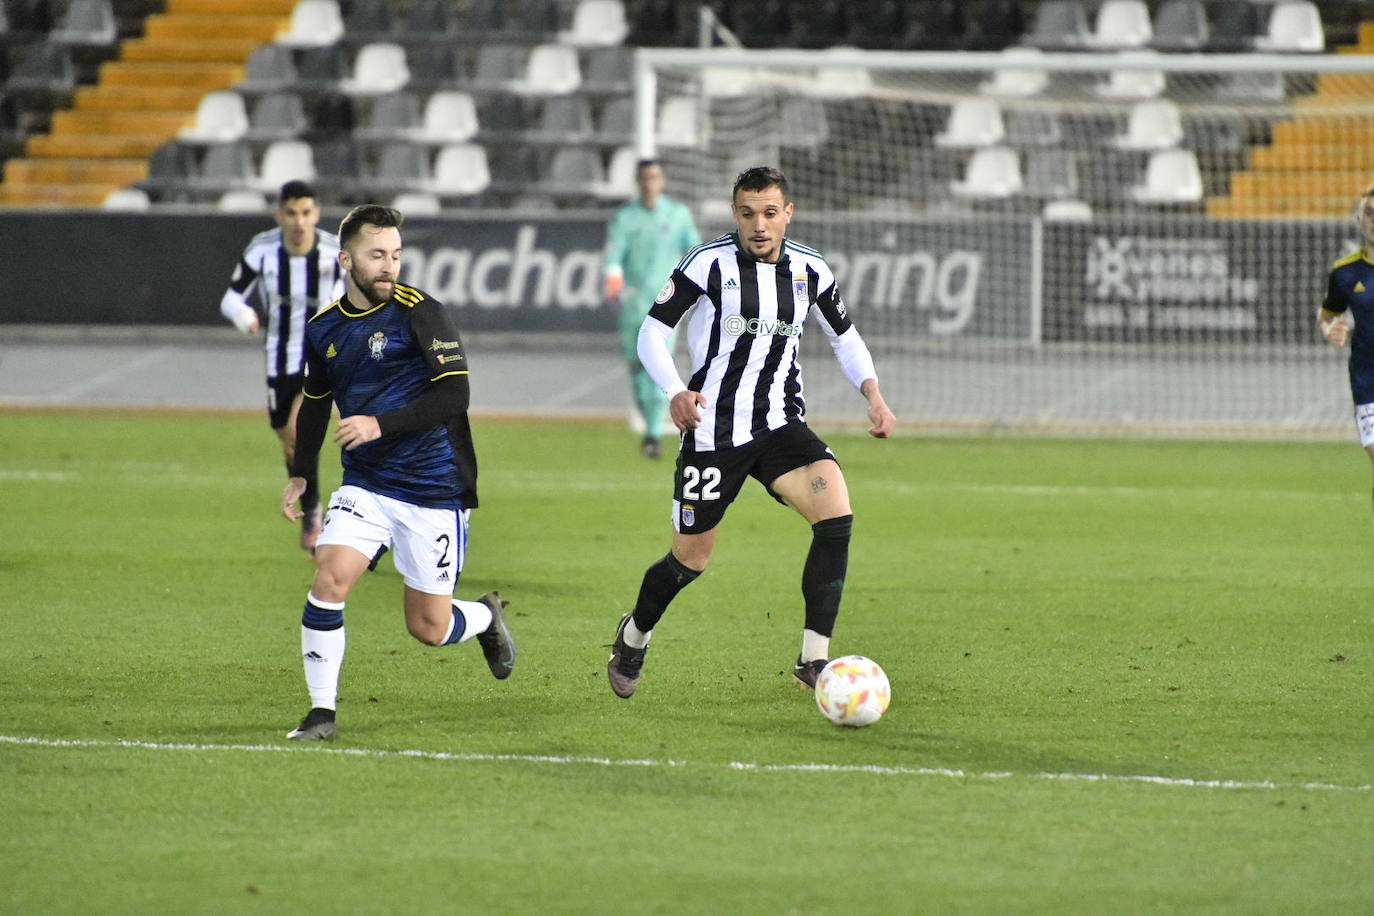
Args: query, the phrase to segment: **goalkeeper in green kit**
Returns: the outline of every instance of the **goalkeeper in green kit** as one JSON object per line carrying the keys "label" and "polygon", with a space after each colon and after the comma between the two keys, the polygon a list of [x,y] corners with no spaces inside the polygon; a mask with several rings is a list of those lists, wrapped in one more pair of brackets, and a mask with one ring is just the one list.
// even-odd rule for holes
{"label": "goalkeeper in green kit", "polygon": [[608,300],[619,305],[619,349],[629,368],[634,402],[645,426],[641,450],[646,457],[657,458],[660,454],[659,436],[667,411],[667,398],[641,365],[637,353],[639,330],[661,287],[683,255],[701,241],[687,205],[663,195],[665,178],[662,166],[653,159],[640,160],[636,173],[640,194],[616,210],[607,227],[607,249],[605,263],[605,292]]}

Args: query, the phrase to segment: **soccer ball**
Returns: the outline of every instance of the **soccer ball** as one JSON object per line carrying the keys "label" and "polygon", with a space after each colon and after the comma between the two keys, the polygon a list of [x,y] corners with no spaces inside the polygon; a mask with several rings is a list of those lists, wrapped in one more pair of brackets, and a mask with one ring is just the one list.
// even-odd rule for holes
{"label": "soccer ball", "polygon": [[877,722],[888,708],[890,697],[889,681],[883,669],[871,659],[857,654],[834,658],[827,664],[818,677],[815,689],[816,702],[822,714],[834,724],[849,727],[861,727]]}

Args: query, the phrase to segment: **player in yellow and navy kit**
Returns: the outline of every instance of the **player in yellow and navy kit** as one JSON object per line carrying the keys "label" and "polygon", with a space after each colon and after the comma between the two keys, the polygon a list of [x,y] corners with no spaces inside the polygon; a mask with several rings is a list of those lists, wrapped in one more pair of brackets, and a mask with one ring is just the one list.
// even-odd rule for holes
{"label": "player in yellow and navy kit", "polygon": [[[1334,263],[1329,275],[1327,293],[1318,313],[1318,323],[1324,337],[1336,347],[1350,345],[1349,374],[1359,441],[1374,462],[1374,183],[1361,196],[1355,215],[1363,240],[1360,247]],[[1346,316],[1354,318],[1353,330]]]}
{"label": "player in yellow and navy kit", "polygon": [[348,293],[316,314],[307,325],[305,397],[297,416],[295,466],[282,498],[282,514],[293,521],[302,515],[296,504],[307,484],[297,471],[316,459],[326,433],[332,405],[337,404],[341,418],[333,440],[342,448],[343,480],[331,499],[315,552],[316,571],[302,617],[302,656],[312,708],[288,737],[301,741],[334,738],[338,682],[345,645],[343,612],[348,593],[383,547],[389,547],[404,581],[404,610],[409,633],[426,645],[450,645],[476,636],[493,676],[504,680],[514,668],[515,648],[501,610],[506,603],[493,591],[472,602],[452,598],[466,553],[469,511],[477,506],[477,467],[467,416],[469,400],[468,365],[458,333],[441,305],[418,289],[397,283],[401,258],[400,212],[369,204],[353,209],[340,224],[340,259]]}

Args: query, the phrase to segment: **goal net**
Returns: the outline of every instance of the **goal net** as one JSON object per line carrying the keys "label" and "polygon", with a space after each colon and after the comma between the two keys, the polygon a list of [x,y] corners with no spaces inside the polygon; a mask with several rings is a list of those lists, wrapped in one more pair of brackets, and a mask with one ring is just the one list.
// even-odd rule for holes
{"label": "goal net", "polygon": [[[1353,55],[1160,55],[1149,53],[914,53],[643,49],[636,62],[637,146],[665,163],[671,193],[694,207],[704,236],[730,230],[729,190],[739,170],[774,163],[787,173],[798,210],[791,234],[825,253],[877,362],[885,393],[903,421],[955,429],[1014,428],[1165,435],[1353,435],[1344,355],[1320,339],[1314,321],[1332,262],[1358,245],[1353,205],[1374,176],[1374,59]],[[806,373],[811,415],[854,420],[859,405],[839,374],[819,365]],[[829,359],[820,335],[807,336],[804,360]]]}

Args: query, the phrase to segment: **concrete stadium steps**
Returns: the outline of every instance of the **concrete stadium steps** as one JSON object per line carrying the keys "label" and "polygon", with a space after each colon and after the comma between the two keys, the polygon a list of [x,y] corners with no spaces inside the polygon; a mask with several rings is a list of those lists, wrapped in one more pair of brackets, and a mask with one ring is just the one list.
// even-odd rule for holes
{"label": "concrete stadium steps", "polygon": [[179,15],[156,14],[146,21],[145,36],[151,40],[253,39],[260,43],[271,42],[289,23],[289,17],[246,15]]}
{"label": "concrete stadium steps", "polygon": [[80,111],[193,111],[206,91],[202,86],[134,86],[100,85],[79,88],[74,98],[73,109]]}
{"label": "concrete stadium steps", "polygon": [[[1358,195],[1369,185],[1374,169],[1374,120],[1359,111],[1374,105],[1374,75],[1326,73],[1318,75],[1312,94],[1291,101],[1292,118],[1272,124],[1270,145],[1251,147],[1247,169],[1231,173],[1227,194],[1207,199],[1207,215],[1220,218],[1338,217],[1348,215]],[[1340,47],[1340,53],[1374,54],[1374,22],[1361,22],[1357,28],[1358,45]]]}
{"label": "concrete stadium steps", "polygon": [[130,61],[157,62],[197,62],[242,63],[262,41],[256,38],[143,38],[127,40],[121,47],[120,59]]}
{"label": "concrete stadium steps", "polygon": [[97,85],[79,87],[70,109],[53,112],[50,134],[30,136],[25,144],[25,156],[6,163],[0,188],[0,206],[76,207],[99,206],[110,192],[146,178],[148,156],[194,120],[196,107],[207,92],[229,88],[243,79],[245,62],[254,49],[287,29],[295,0],[168,0],[165,12],[147,17],[143,37],[123,41],[117,59],[100,64]]}
{"label": "concrete stadium steps", "polygon": [[134,158],[101,160],[48,158],[40,159],[21,158],[8,160],[3,167],[4,180],[8,183],[48,185],[59,184],[82,185],[92,184],[124,186],[141,180],[147,176],[148,164],[145,158]]}
{"label": "concrete stadium steps", "polygon": [[99,88],[114,86],[130,87],[167,86],[194,87],[202,89],[202,94],[234,85],[243,79],[244,69],[242,65],[222,63],[199,64],[195,63],[157,63],[126,61],[110,61],[101,66]]}

